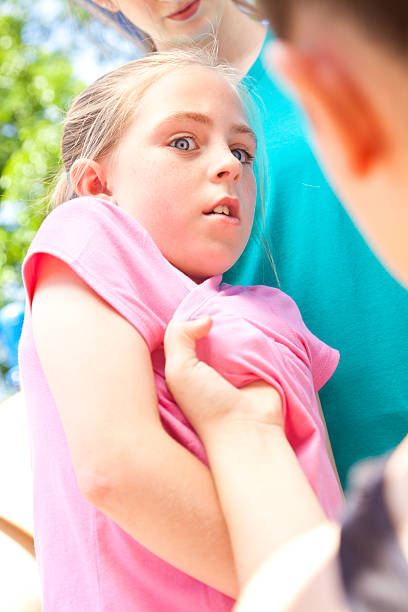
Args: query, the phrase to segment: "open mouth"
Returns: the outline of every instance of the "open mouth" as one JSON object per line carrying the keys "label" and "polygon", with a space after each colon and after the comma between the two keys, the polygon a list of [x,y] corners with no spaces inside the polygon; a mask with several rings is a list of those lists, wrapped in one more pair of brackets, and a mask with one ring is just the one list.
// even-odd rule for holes
{"label": "open mouth", "polygon": [[186,20],[195,15],[199,7],[201,0],[194,0],[188,4],[182,9],[172,14],[166,17],[173,20],[178,20],[182,21]]}
{"label": "open mouth", "polygon": [[229,207],[225,205],[217,205],[213,210],[205,214],[221,214],[225,215],[230,216],[231,214]]}
{"label": "open mouth", "polygon": [[238,198],[225,197],[219,201],[210,209],[204,212],[205,215],[220,215],[229,217],[233,219],[239,219],[239,202]]}

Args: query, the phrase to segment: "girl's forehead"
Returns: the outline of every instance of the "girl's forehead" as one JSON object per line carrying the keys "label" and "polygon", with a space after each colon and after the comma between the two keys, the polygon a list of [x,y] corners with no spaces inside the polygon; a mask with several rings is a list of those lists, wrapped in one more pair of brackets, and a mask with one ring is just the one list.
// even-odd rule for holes
{"label": "girl's forehead", "polygon": [[226,114],[240,115],[243,120],[246,115],[241,99],[233,83],[221,73],[212,68],[204,66],[189,66],[182,69],[173,69],[152,84],[147,90],[140,103],[140,111],[149,114],[165,112],[172,112],[183,108],[205,112],[209,110],[217,110]]}
{"label": "girl's forehead", "polygon": [[191,66],[172,68],[159,79],[156,81],[155,85],[167,88],[181,87],[187,89],[193,89],[201,91],[206,90],[206,84],[211,83],[213,87],[217,89],[235,93],[235,90],[228,78],[218,70],[212,67],[197,65],[191,65]]}

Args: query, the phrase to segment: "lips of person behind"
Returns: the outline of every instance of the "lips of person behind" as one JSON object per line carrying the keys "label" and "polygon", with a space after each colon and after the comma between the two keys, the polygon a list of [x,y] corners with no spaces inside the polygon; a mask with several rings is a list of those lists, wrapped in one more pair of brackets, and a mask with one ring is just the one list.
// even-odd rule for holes
{"label": "lips of person behind", "polygon": [[183,21],[188,19],[194,16],[198,10],[200,4],[200,0],[194,0],[186,5],[181,9],[175,12],[168,15],[167,18],[178,21]]}

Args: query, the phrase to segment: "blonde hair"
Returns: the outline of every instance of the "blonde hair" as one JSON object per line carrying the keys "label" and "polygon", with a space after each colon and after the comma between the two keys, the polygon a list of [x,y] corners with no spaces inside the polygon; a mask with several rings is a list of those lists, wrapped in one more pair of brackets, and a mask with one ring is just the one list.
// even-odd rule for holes
{"label": "blonde hair", "polygon": [[237,70],[226,65],[216,63],[215,54],[208,54],[198,50],[193,52],[179,51],[155,53],[133,61],[110,72],[100,78],[80,93],[74,100],[64,122],[61,149],[63,167],[57,179],[56,184],[51,196],[51,208],[77,196],[70,178],[70,170],[77,159],[84,159],[98,161],[103,159],[114,150],[132,119],[136,116],[139,104],[147,90],[161,78],[173,71],[197,66],[209,68],[221,74],[239,95],[245,95],[243,86],[239,82],[240,76]]}
{"label": "blonde hair", "polygon": [[215,71],[224,77],[241,99],[247,115],[258,136],[258,145],[255,160],[258,172],[258,187],[260,191],[262,228],[257,227],[256,232],[276,273],[271,250],[265,239],[263,217],[264,187],[267,181],[265,175],[265,151],[258,108],[241,79],[241,75],[238,70],[225,64],[216,62],[217,52],[209,53],[198,49],[194,51],[182,50],[151,54],[133,61],[114,70],[101,77],[79,94],[74,100],[65,118],[61,146],[62,168],[55,181],[55,186],[50,197],[50,209],[77,197],[70,175],[74,163],[80,159],[99,161],[105,158],[115,150],[124,132],[136,115],[140,103],[148,89],[157,81],[172,71],[194,67],[204,67]]}

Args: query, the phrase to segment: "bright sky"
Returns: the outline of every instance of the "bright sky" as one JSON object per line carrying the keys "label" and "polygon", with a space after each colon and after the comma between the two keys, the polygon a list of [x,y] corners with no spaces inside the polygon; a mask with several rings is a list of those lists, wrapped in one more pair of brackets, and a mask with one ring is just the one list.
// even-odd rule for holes
{"label": "bright sky", "polygon": [[[50,50],[67,50],[71,41],[74,40],[79,48],[74,55],[70,52],[66,52],[72,61],[76,75],[87,83],[93,82],[97,77],[115,67],[137,57],[137,53],[132,44],[124,39],[116,32],[108,27],[104,27],[96,23],[83,29],[79,28],[75,18],[61,20],[61,5],[68,4],[68,0],[35,0],[29,10],[33,12],[32,25],[27,27],[27,37],[35,42],[39,42]],[[43,37],[39,23],[48,29],[47,36]],[[21,0],[23,4],[27,0]]]}

